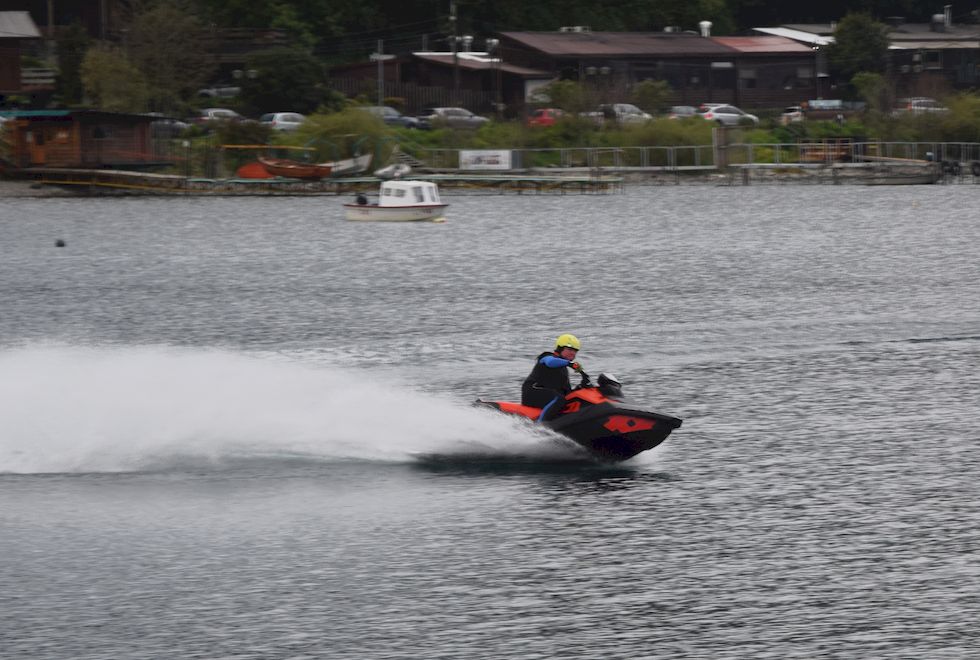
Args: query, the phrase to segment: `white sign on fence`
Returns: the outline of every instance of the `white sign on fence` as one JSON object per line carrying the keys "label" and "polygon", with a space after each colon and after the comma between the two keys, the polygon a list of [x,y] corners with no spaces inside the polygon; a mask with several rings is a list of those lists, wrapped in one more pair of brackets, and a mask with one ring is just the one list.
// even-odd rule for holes
{"label": "white sign on fence", "polygon": [[512,151],[508,150],[459,150],[459,169],[464,170],[508,170],[513,169],[512,162]]}

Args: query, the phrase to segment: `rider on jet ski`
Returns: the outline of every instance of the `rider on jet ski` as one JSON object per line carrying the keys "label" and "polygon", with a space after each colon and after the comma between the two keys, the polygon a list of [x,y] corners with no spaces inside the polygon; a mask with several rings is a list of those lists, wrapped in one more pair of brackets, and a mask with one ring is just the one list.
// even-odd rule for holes
{"label": "rider on jet ski", "polygon": [[536,359],[534,367],[522,386],[522,405],[543,408],[537,421],[541,422],[553,419],[559,415],[563,407],[561,403],[566,395],[572,390],[567,368],[582,373],[582,367],[574,360],[580,348],[580,341],[573,334],[562,334],[557,338],[554,350],[540,354]]}

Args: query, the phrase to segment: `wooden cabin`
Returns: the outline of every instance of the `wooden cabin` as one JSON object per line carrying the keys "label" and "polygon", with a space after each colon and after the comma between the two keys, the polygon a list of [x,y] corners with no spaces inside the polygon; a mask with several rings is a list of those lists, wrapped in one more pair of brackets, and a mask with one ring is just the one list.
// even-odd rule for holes
{"label": "wooden cabin", "polygon": [[53,110],[24,110],[0,112],[5,120],[2,124],[3,157],[8,167],[24,169],[33,167],[141,169],[172,164],[158,155],[151,137],[151,123],[159,118],[147,115],[88,110],[57,109]]}

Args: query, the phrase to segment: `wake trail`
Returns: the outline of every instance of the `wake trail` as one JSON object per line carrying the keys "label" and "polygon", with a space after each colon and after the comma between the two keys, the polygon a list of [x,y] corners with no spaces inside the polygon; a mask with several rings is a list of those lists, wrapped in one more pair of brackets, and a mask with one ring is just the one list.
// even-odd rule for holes
{"label": "wake trail", "polygon": [[107,347],[37,346],[0,350],[0,473],[106,472],[157,469],[162,465],[211,464],[241,458],[302,458],[320,460],[410,461],[421,455],[550,456],[562,451],[552,437],[527,424],[441,396],[386,382],[358,369],[326,367],[232,351],[159,347]]}

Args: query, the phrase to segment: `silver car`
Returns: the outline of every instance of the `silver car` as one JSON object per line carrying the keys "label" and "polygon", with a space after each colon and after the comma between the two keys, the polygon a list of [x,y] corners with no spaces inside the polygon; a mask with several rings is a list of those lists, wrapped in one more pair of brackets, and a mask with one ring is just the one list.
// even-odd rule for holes
{"label": "silver car", "polygon": [[300,113],[290,112],[278,112],[276,113],[268,113],[261,116],[259,122],[277,131],[291,131],[295,130],[305,121],[306,117]]}
{"label": "silver car", "polygon": [[914,97],[898,99],[893,114],[897,116],[903,114],[917,114],[940,113],[948,112],[948,108],[944,106],[939,102],[934,99],[927,97]]}
{"label": "silver car", "polygon": [[419,115],[420,127],[427,128],[431,127],[448,126],[452,128],[476,129],[489,121],[486,117],[479,116],[464,108],[456,107],[437,107],[425,110]]}
{"label": "silver car", "polygon": [[736,126],[745,124],[758,125],[759,121],[757,116],[747,113],[732,105],[718,104],[704,104],[698,114],[707,121],[712,121],[727,126]]}

